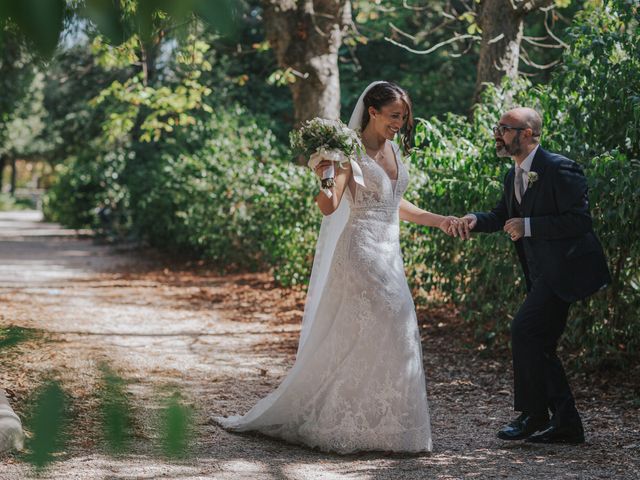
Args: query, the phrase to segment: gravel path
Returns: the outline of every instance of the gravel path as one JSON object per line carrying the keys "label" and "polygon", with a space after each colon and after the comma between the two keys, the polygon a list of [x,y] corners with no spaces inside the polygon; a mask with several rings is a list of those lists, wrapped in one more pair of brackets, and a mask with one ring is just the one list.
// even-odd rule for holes
{"label": "gravel path", "polygon": [[[91,238],[77,238],[75,232],[40,223],[37,212],[0,213],[0,324],[38,329],[44,333],[0,353],[0,385],[8,389],[16,412],[24,416],[26,402],[43,378],[58,377],[71,398],[73,420],[70,445],[39,478],[64,479],[323,479],[423,479],[640,478],[640,403],[638,390],[640,371],[637,365],[622,374],[571,374],[578,404],[584,415],[588,443],[581,446],[542,446],[499,442],[494,431],[512,416],[510,366],[504,354],[492,358],[475,349],[466,326],[444,309],[432,308],[420,311],[435,450],[429,455],[408,456],[371,453],[340,457],[253,435],[232,435],[211,423],[211,415],[242,413],[278,384],[293,363],[304,298],[303,293],[276,288],[267,274],[219,275],[201,265],[178,264],[147,253],[95,243]],[[128,382],[127,389],[134,409],[135,435],[127,454],[107,455],[100,437],[96,401],[101,362],[106,362]],[[154,423],[164,396],[177,388],[195,411],[195,431],[191,455],[182,461],[168,461],[158,454]],[[0,479],[32,478],[33,472],[19,455],[0,456]]]}

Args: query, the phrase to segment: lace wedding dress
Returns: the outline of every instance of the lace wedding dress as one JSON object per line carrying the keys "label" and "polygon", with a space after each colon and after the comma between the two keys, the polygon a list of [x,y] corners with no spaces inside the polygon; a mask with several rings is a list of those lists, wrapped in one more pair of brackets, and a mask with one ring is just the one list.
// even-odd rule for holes
{"label": "lace wedding dress", "polygon": [[[341,453],[370,450],[408,452],[431,451],[432,443],[420,338],[413,300],[405,277],[399,241],[399,204],[408,182],[408,173],[401,160],[398,146],[392,143],[398,169],[398,182],[393,182],[382,168],[366,155],[356,161],[367,187],[357,186],[354,197],[347,187],[341,203],[348,202],[344,209],[348,214],[329,260],[321,291],[309,293],[299,348],[294,366],[277,389],[258,402],[246,415],[215,419],[225,428],[235,431],[257,431],[292,442]],[[319,269],[316,258],[314,270]]]}

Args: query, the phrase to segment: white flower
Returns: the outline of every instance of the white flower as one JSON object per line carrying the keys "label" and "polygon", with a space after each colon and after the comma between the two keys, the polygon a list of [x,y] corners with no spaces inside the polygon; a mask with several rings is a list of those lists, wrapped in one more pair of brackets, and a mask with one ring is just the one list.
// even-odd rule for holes
{"label": "white flower", "polygon": [[531,185],[538,180],[539,177],[537,172],[533,171],[528,171],[527,174],[529,184]]}
{"label": "white flower", "polygon": [[[353,158],[360,146],[360,141],[357,133],[338,120],[331,120],[317,117],[303,123],[298,130],[291,132],[290,136],[292,149],[311,159],[312,155],[324,154],[328,152],[335,152],[335,154],[329,154],[326,158],[341,164]],[[340,153],[343,155],[336,155]]]}

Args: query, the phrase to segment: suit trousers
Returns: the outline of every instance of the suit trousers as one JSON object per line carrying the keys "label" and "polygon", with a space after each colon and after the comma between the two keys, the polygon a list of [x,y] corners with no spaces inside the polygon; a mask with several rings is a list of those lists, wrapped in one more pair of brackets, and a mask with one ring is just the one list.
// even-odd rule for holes
{"label": "suit trousers", "polygon": [[557,425],[580,422],[573,395],[569,386],[563,366],[557,355],[557,347],[559,339],[565,328],[570,304],[560,299],[542,279],[538,278],[534,281],[531,289],[512,322],[511,329],[514,378],[514,410],[533,415],[547,415],[549,410],[554,414],[552,421]]}

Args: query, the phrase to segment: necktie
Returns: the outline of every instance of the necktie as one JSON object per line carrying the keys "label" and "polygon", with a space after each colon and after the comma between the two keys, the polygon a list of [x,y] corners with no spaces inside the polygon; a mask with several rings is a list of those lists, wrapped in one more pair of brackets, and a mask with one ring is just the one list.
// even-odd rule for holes
{"label": "necktie", "polygon": [[517,201],[521,203],[525,191],[524,186],[522,175],[524,170],[516,165],[515,172],[515,177],[514,181],[515,187],[515,193]]}

